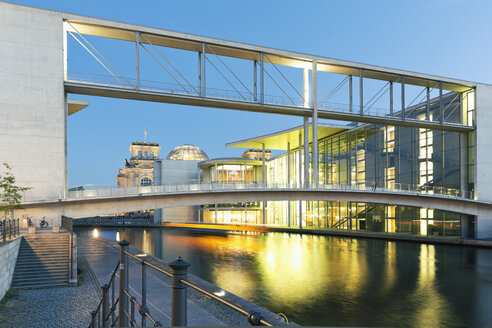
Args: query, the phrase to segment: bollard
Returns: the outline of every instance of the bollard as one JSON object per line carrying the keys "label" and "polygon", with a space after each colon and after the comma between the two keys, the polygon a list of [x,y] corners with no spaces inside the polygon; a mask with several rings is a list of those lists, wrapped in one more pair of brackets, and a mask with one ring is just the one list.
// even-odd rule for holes
{"label": "bollard", "polygon": [[142,278],[141,305],[141,309],[140,313],[142,317],[141,320],[141,326],[144,327],[146,326],[146,312],[148,311],[146,307],[146,268],[145,259],[143,259],[141,264],[142,266]]}
{"label": "bollard", "polygon": [[108,311],[109,309],[109,288],[107,284],[106,284],[101,287],[102,291],[103,298],[102,301],[102,327],[106,328],[110,328]]}
{"label": "bollard", "polygon": [[169,263],[170,268],[171,267],[173,276],[171,285],[172,291],[172,299],[171,322],[171,326],[187,326],[187,291],[186,286],[181,281],[182,279],[186,279],[187,269],[190,265],[190,264],[183,260],[181,256],[179,256],[176,261]]}
{"label": "bollard", "polygon": [[95,318],[96,315],[96,311],[93,311],[89,314],[91,314],[91,327],[94,328],[95,326],[96,321]]}
{"label": "bollard", "polygon": [[128,298],[125,291],[128,291],[128,255],[124,252],[127,252],[130,244],[125,238],[123,241],[119,242],[120,248],[120,263],[119,267],[120,271],[119,292],[119,308],[118,327],[129,327],[129,322],[127,314],[128,312]]}

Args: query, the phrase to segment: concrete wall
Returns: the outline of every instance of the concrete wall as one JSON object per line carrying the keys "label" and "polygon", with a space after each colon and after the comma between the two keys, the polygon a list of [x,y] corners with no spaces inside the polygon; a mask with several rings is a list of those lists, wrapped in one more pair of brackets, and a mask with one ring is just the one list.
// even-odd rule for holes
{"label": "concrete wall", "polygon": [[[492,201],[492,174],[489,173],[492,166],[492,129],[490,128],[492,123],[492,85],[478,84],[476,92],[476,122],[475,149],[474,153],[475,157],[475,189],[479,200],[488,201]],[[477,238],[492,238],[492,217],[489,212],[481,212],[477,217]]]}
{"label": "concrete wall", "polygon": [[21,241],[22,237],[19,237],[14,240],[0,244],[0,301],[5,295],[5,294],[10,288],[15,268],[17,258],[19,251]]}
{"label": "concrete wall", "polygon": [[[63,24],[62,15],[58,13],[0,2],[0,85],[1,89],[0,106],[0,162],[6,162],[12,166],[19,185],[33,187],[33,192],[42,195],[49,195],[63,193],[66,181],[66,160],[65,133],[66,123],[65,96],[63,82],[64,71],[63,60]],[[56,216],[47,216],[48,221],[53,224],[61,219]]]}
{"label": "concrete wall", "polygon": [[154,184],[157,185],[180,184],[184,184],[197,183],[198,179],[198,168],[197,163],[200,161],[178,160],[156,160],[154,166]]}

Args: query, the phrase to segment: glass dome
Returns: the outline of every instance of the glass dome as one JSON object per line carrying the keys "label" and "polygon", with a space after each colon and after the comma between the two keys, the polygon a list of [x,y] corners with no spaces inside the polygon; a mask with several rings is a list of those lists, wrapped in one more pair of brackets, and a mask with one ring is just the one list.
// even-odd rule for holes
{"label": "glass dome", "polygon": [[191,145],[186,144],[177,147],[172,150],[167,157],[168,160],[188,160],[203,161],[209,159],[204,151],[198,147]]}

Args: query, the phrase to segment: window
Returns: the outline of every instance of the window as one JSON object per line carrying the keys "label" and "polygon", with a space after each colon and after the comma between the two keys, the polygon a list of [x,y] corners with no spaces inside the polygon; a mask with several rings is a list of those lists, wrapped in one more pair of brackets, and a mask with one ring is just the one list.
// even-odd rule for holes
{"label": "window", "polygon": [[148,154],[146,150],[144,153],[144,157],[147,158],[148,158]]}
{"label": "window", "polygon": [[154,158],[154,153],[152,152],[150,152],[150,158]]}
{"label": "window", "polygon": [[143,186],[148,186],[152,184],[152,180],[150,178],[146,177],[142,178],[140,181],[140,185]]}
{"label": "window", "polygon": [[141,158],[142,156],[142,151],[139,151],[138,153],[138,157]]}

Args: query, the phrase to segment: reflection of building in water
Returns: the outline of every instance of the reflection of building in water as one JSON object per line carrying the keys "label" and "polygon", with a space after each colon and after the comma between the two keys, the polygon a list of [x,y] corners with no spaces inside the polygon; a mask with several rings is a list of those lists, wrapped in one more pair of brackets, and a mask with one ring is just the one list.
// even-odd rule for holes
{"label": "reflection of building in water", "polygon": [[159,159],[159,152],[161,148],[158,143],[134,142],[130,146],[131,155],[130,160],[125,160],[125,164],[124,168],[120,169],[117,178],[116,178],[119,188],[123,188],[152,185],[153,184],[154,160]]}

